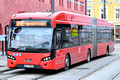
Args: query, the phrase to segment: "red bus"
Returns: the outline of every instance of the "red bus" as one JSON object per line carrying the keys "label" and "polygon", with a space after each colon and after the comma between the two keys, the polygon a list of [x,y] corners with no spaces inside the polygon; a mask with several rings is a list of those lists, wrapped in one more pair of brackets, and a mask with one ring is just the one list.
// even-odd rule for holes
{"label": "red bus", "polygon": [[10,68],[23,68],[27,69],[31,68],[44,69],[59,70],[57,69],[63,68],[66,70],[68,70],[70,66],[76,63],[86,60],[87,60],[88,63],[93,57],[104,55],[110,55],[108,54],[114,51],[114,25],[110,23],[109,23],[105,20],[100,19],[93,17],[95,18],[90,17],[80,14],[62,11],[54,13],[37,12],[29,13],[18,13],[12,16],[10,19],[8,31],[8,49],[7,62],[7,66]]}

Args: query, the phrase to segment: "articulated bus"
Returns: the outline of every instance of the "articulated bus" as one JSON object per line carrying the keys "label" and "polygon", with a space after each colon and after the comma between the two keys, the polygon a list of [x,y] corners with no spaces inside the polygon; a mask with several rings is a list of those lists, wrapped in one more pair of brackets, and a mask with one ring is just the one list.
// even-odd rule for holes
{"label": "articulated bus", "polygon": [[27,70],[30,69],[38,69],[57,70],[63,68],[64,70],[68,70],[70,66],[74,64],[85,60],[88,62],[93,58],[98,56],[105,55],[110,55],[108,54],[114,51],[114,25],[111,23],[109,23],[105,20],[99,19],[94,17],[90,17],[80,14],[63,11],[59,11],[61,12],[51,13],[41,12],[21,13],[17,13],[15,14],[10,18],[8,32],[8,49],[7,54],[8,52],[7,59],[7,66],[10,68],[23,68]]}

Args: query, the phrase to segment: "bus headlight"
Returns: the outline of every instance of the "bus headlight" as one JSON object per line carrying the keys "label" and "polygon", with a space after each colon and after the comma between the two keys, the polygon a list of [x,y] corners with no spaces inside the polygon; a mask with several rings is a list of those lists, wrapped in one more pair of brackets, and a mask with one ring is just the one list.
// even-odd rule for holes
{"label": "bus headlight", "polygon": [[46,57],[42,59],[42,61],[46,61],[51,60],[51,57]]}
{"label": "bus headlight", "polygon": [[12,60],[16,60],[17,59],[13,56],[9,55],[7,55],[7,58]]}

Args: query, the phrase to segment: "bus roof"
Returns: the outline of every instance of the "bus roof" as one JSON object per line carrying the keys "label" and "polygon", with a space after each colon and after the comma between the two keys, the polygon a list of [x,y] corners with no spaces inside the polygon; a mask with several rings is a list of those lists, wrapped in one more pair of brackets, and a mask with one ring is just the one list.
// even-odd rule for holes
{"label": "bus roof", "polygon": [[[91,17],[84,15],[70,12],[62,11],[58,11],[60,12],[52,13],[42,12],[38,12],[24,13],[18,13],[12,16],[11,19],[31,19],[29,18],[34,19],[51,19],[54,27],[56,27],[56,24],[54,23],[67,24],[71,24],[86,25],[91,25],[92,27],[92,17]],[[97,26],[107,27],[110,26],[108,27],[113,27],[115,26],[111,23],[107,23],[109,22],[107,20],[99,19],[97,17]]]}
{"label": "bus roof", "polygon": [[55,13],[53,16],[52,16],[56,22],[57,23],[64,22],[62,23],[76,24],[83,25],[87,24],[88,25],[92,25],[92,18],[88,16],[80,14],[70,12],[62,11],[60,12]]}
{"label": "bus roof", "polygon": [[12,16],[12,19],[31,19],[29,18],[34,19],[49,19],[48,15],[49,16],[53,14],[52,13],[48,13],[40,12],[33,12],[29,13],[18,13]]}

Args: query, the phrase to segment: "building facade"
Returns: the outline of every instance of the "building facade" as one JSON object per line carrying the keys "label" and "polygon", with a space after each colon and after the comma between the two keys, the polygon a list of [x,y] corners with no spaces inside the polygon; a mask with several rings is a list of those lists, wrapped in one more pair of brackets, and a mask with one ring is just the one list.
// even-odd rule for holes
{"label": "building facade", "polygon": [[[114,29],[115,33],[115,39],[120,39],[120,0],[106,0],[106,20],[108,20],[108,22],[113,23],[115,28],[115,31]],[[90,16],[99,18],[103,19],[104,17],[104,0],[88,0],[87,5],[88,3],[87,11],[87,15]]]}
{"label": "building facade", "polygon": [[[1,36],[5,34],[5,25],[7,25],[9,21],[9,19],[13,14],[18,12],[21,11],[36,12],[44,12],[48,10],[51,10],[51,0],[0,0],[0,53],[2,50],[2,41],[4,41]],[[67,11],[83,14],[85,14],[85,0],[54,0],[55,4],[54,3],[55,11],[55,12],[60,11]]]}

